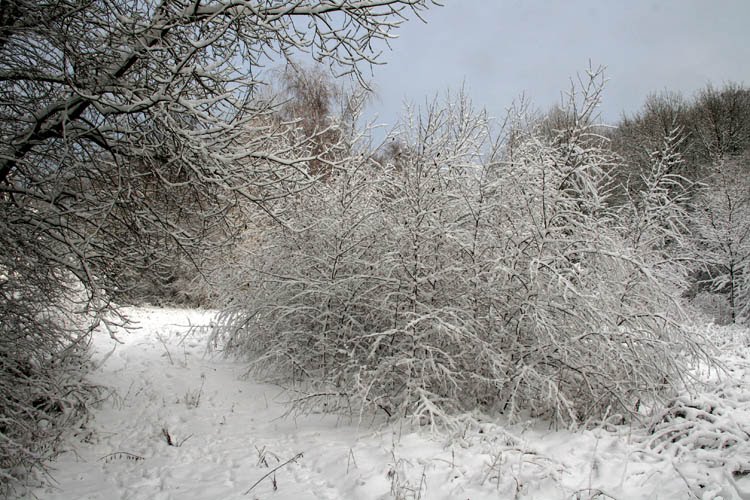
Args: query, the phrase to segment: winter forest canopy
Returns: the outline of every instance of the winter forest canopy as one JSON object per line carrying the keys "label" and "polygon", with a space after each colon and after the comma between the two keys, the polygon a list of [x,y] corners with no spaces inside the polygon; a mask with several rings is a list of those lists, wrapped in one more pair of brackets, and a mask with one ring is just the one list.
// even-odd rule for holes
{"label": "winter forest canopy", "polygon": [[[104,393],[86,377],[88,340],[127,323],[119,307],[133,303],[182,304],[219,309],[212,347],[247,360],[253,371],[298,391],[291,411],[377,413],[450,431],[478,414],[539,417],[567,426],[647,421],[666,412],[675,396],[701,384],[693,369],[713,365],[713,349],[701,332],[700,322],[747,324],[750,319],[750,90],[738,83],[700,89],[691,98],[667,92],[647,96],[641,110],[607,126],[596,114],[605,88],[605,70],[591,67],[574,79],[563,105],[541,113],[529,102],[518,102],[498,120],[459,92],[404,113],[400,123],[378,144],[359,116],[368,97],[365,67],[388,57],[374,48],[394,35],[400,23],[432,6],[429,0],[259,1],[189,0],[0,0],[0,206],[2,210],[0,277],[0,469],[4,486],[26,470],[43,469],[64,435]],[[318,64],[299,62],[308,53]]]}

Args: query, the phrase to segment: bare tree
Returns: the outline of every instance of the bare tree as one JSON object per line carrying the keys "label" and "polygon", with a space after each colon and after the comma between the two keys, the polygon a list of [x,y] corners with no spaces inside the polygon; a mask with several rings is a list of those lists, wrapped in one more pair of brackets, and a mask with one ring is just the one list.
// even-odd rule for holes
{"label": "bare tree", "polygon": [[308,173],[316,178],[329,179],[332,174],[332,159],[346,156],[346,142],[341,140],[343,135],[352,133],[345,124],[351,123],[351,116],[358,116],[363,99],[363,93],[334,82],[330,74],[321,66],[308,67],[297,64],[288,64],[279,75],[279,89],[271,89],[272,94],[281,100],[278,116],[280,120],[296,124],[297,137],[312,138],[312,152],[316,158],[308,164]]}
{"label": "bare tree", "polygon": [[747,169],[748,153],[743,157],[737,157],[732,160],[719,162],[698,194],[690,222],[694,233],[696,252],[696,260],[701,264],[691,291],[691,295],[703,290],[725,297],[728,308],[728,318],[715,318],[720,321],[741,322],[750,320],[750,183],[748,183]]}
{"label": "bare tree", "polygon": [[[710,85],[698,92],[695,102],[689,115],[692,130],[697,146],[698,155],[697,160],[705,165],[716,164],[742,153],[750,146],[750,90],[734,83],[729,83],[720,89],[716,89]],[[708,175],[714,174],[709,168]]]}
{"label": "bare tree", "polygon": [[[40,317],[47,307],[67,310],[58,291],[84,283],[80,309],[92,312],[91,328],[106,317],[113,297],[130,286],[135,271],[160,271],[171,246],[189,258],[206,245],[227,242],[243,225],[242,207],[295,192],[314,181],[309,164],[334,161],[315,148],[316,138],[328,130],[315,128],[308,137],[288,133],[296,125],[268,118],[275,112],[271,103],[256,96],[265,80],[262,65],[306,52],[342,73],[352,73],[363,82],[362,66],[376,62],[380,42],[387,42],[409,11],[419,15],[430,0],[265,1],[261,0],[1,0],[0,5],[0,209],[2,213],[0,272],[3,376],[11,380],[27,372],[38,377],[46,360],[55,359],[76,337],[68,327],[51,328]],[[6,472],[6,458],[34,442],[21,432],[13,404],[34,405],[14,393],[0,393],[5,440],[0,446],[0,463]],[[17,337],[39,341],[17,350]]]}
{"label": "bare tree", "polygon": [[747,320],[750,313],[750,277],[748,273],[750,262],[750,187],[748,180],[750,170],[750,91],[736,84],[729,83],[719,90],[709,86],[699,92],[690,114],[692,130],[699,152],[697,159],[705,173],[702,179],[702,186],[694,200],[695,208],[691,222],[695,234],[696,260],[701,263],[695,274],[696,280],[689,295],[705,290],[727,300],[728,317],[716,319],[733,322]]}

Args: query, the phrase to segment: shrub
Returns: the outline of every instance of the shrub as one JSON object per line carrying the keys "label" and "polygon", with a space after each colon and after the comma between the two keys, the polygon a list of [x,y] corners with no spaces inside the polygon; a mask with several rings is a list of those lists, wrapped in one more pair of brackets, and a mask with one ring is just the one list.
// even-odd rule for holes
{"label": "shrub", "polygon": [[0,493],[9,494],[18,484],[18,480],[31,471],[46,471],[46,462],[60,451],[59,446],[66,431],[81,423],[98,391],[96,387],[85,379],[88,364],[87,349],[88,331],[95,325],[83,323],[84,315],[76,303],[70,300],[74,290],[54,288],[57,283],[71,282],[58,277],[53,281],[42,281],[43,275],[32,275],[40,280],[19,279],[13,272],[0,275],[0,314],[4,320],[0,324]]}
{"label": "shrub", "polygon": [[423,422],[452,425],[456,414],[474,410],[501,411],[517,417],[522,410],[568,422],[636,414],[682,384],[686,366],[701,353],[698,341],[680,327],[680,309],[673,299],[681,271],[666,255],[666,247],[679,237],[679,206],[671,202],[677,177],[659,174],[645,180],[646,189],[630,208],[611,204],[608,170],[617,160],[597,133],[592,118],[601,89],[593,79],[580,96],[572,94],[567,128],[542,135],[540,123],[511,115],[501,140],[494,136],[488,118],[473,112],[463,96],[442,108],[434,105],[399,134],[395,154],[380,163],[366,160],[283,207],[289,222],[263,230],[255,250],[239,262],[229,289],[233,303],[223,311],[214,339],[230,352],[250,355],[256,369],[274,374],[300,392],[296,409],[379,409],[391,416],[412,416]]}

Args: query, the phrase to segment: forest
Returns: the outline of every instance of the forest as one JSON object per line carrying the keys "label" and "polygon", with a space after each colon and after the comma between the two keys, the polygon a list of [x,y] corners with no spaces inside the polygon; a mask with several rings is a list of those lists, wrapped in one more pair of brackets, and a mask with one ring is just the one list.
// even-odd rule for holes
{"label": "forest", "polygon": [[[377,43],[390,40],[405,19],[434,7],[429,0],[244,1],[194,0],[0,0],[0,243],[0,487],[10,491],[21,477],[45,471],[73,429],[107,398],[107,389],[91,377],[91,337],[118,335],[129,327],[128,306],[148,304],[217,310],[206,345],[218,353],[242,361],[253,375],[290,389],[288,414],[333,413],[409,421],[437,433],[454,433],[489,414],[515,422],[529,417],[571,430],[625,424],[661,432],[675,443],[690,436],[670,427],[715,411],[704,404],[675,408],[680,395],[706,387],[701,372],[723,369],[715,339],[706,334],[707,325],[747,326],[750,321],[750,89],[741,84],[708,85],[687,96],[667,90],[644,97],[642,108],[606,125],[598,113],[606,92],[606,69],[590,66],[573,79],[562,104],[546,111],[520,99],[505,111],[476,109],[463,91],[453,91],[420,107],[405,109],[397,126],[379,133],[361,117],[371,95],[364,67],[380,61]],[[738,439],[715,429],[706,447],[728,454]]]}

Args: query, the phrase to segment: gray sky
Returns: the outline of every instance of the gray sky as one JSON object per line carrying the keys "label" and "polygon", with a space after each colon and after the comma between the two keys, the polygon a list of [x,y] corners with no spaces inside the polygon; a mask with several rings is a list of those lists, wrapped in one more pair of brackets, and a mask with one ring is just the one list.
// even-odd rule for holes
{"label": "gray sky", "polygon": [[538,108],[545,109],[560,101],[561,91],[568,89],[571,77],[587,68],[590,60],[593,66],[606,65],[608,81],[601,110],[604,121],[616,121],[623,111],[630,113],[639,109],[648,93],[665,89],[679,91],[688,97],[708,83],[719,85],[729,81],[750,85],[750,0],[460,0],[444,0],[445,6],[431,9],[425,15],[427,24],[413,18],[399,29],[399,37],[381,57],[388,64],[374,67],[373,81],[377,94],[368,114],[378,114],[378,121],[391,124],[399,117],[404,101],[419,104],[449,89],[458,90],[464,82],[476,108],[485,108],[494,116],[500,116],[523,91]]}

